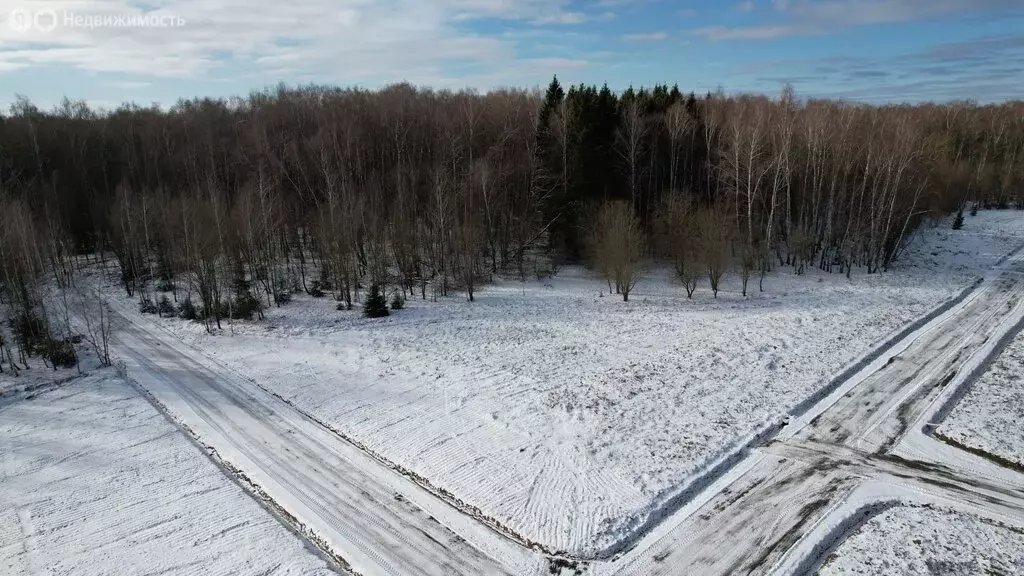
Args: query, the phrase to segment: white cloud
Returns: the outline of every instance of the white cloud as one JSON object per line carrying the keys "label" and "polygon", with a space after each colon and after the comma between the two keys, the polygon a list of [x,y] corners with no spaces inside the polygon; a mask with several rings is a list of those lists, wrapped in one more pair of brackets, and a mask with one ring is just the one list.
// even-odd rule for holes
{"label": "white cloud", "polygon": [[135,90],[145,88],[153,85],[149,82],[139,81],[115,81],[109,83],[110,86],[127,90]]}
{"label": "white cloud", "polygon": [[[909,22],[1001,8],[1020,7],[1020,0],[823,0],[819,1],[803,0],[771,0],[776,14],[784,21],[769,25],[729,28],[718,26],[696,29],[691,33],[713,40],[748,39],[772,39],[790,36],[807,36],[819,34],[845,27]],[[738,6],[740,10],[755,9],[752,0],[746,0]]]}
{"label": "white cloud", "polygon": [[587,21],[591,18],[584,13],[578,12],[561,12],[542,16],[533,20],[534,24],[579,24]]}
{"label": "white cloud", "polygon": [[658,32],[627,34],[622,36],[621,39],[627,42],[659,42],[667,39],[667,33],[663,31]]}
{"label": "white cloud", "polygon": [[775,0],[775,8],[779,11],[788,14],[806,23],[855,25],[906,22],[983,8],[987,5],[998,5],[1000,1],[982,0],[830,0],[815,2],[804,0]]}
{"label": "white cloud", "polygon": [[[515,73],[515,68],[532,65],[517,56],[515,40],[480,35],[467,30],[465,24],[482,18],[524,22],[572,23],[614,17],[613,13],[593,14],[565,11],[570,0],[307,0],[279,1],[225,0],[151,0],[145,9],[135,0],[0,0],[0,67],[0,72],[35,66],[62,65],[92,72],[126,73],[146,77],[198,78],[243,76],[256,69],[268,84],[282,77],[314,75],[350,82],[368,78],[442,78],[445,61],[464,60]],[[51,31],[15,31],[6,23],[6,15],[19,6],[31,10],[51,10],[58,15],[58,26]],[[142,16],[180,18],[183,26],[151,27],[89,27],[72,25],[76,16],[80,22],[104,22],[92,18],[137,18]]]}
{"label": "white cloud", "polygon": [[765,40],[800,35],[810,35],[815,32],[808,28],[789,26],[761,26],[732,28],[717,26],[694,29],[691,33],[713,41],[732,40]]}

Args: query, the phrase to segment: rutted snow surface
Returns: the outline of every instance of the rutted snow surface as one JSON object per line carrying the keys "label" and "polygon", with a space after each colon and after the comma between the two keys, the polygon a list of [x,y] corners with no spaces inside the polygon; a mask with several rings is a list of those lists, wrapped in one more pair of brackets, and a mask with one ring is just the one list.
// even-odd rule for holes
{"label": "rutted snow surface", "polygon": [[1024,397],[1024,332],[1020,332],[1010,343],[982,376],[977,380],[939,428],[940,433],[964,445],[983,450],[1009,460],[1024,464]]}
{"label": "rutted snow surface", "polygon": [[35,574],[95,574],[140,573],[176,575],[333,574],[324,562],[226,476],[129,385],[108,371],[76,381],[34,398],[0,405],[0,573],[12,576]]}
{"label": "rutted snow surface", "polygon": [[[336,312],[332,301],[302,298],[283,308],[269,311],[265,322],[235,324],[216,337],[205,334],[201,325],[168,319],[161,322],[189,342],[395,462],[422,475],[527,538],[579,554],[591,554],[613,543],[714,459],[783,414],[893,332],[952,297],[1024,239],[1021,213],[984,213],[968,220],[965,230],[933,229],[919,237],[896,272],[880,275],[854,274],[853,279],[814,270],[799,278],[786,269],[768,276],[763,294],[753,280],[751,299],[740,298],[738,279],[730,278],[716,301],[703,286],[691,301],[667,273],[652,271],[642,279],[628,304],[614,297],[598,297],[605,284],[579,269],[566,268],[550,283],[500,281],[482,289],[473,305],[458,296],[436,303],[410,300],[407,308],[384,320],[366,320],[357,312]],[[121,297],[129,313],[135,305]]]}
{"label": "rutted snow surface", "polygon": [[844,542],[818,573],[822,576],[855,575],[975,575],[1024,573],[1024,531],[1019,527],[1002,526],[986,519],[953,511],[917,506],[900,506],[888,510],[868,521],[859,531]]}

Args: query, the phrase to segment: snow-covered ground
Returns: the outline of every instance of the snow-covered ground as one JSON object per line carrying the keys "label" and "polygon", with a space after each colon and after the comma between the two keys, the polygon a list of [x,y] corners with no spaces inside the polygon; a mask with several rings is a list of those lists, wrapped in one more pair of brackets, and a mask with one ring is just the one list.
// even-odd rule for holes
{"label": "snow-covered ground", "polygon": [[160,574],[189,576],[201,574],[333,574],[325,562],[225,475],[131,386],[109,369],[73,381],[28,400],[0,399],[0,573],[12,576],[36,574]]}
{"label": "snow-covered ground", "polygon": [[1024,428],[1021,424],[1024,420],[1024,332],[1020,332],[1008,345],[980,378],[975,382],[939,428],[938,433],[968,447],[978,449],[1024,466]]}
{"label": "snow-covered ground", "polygon": [[871,519],[855,534],[846,540],[826,562],[818,574],[824,576],[855,575],[963,575],[1024,574],[1024,529],[1000,524],[990,520],[958,512],[924,506],[899,506],[890,509]]}
{"label": "snow-covered ground", "polygon": [[[87,346],[81,343],[75,347],[79,358],[80,367],[59,367],[55,370],[39,356],[27,358],[27,367],[19,361],[16,363],[17,371],[12,370],[5,353],[5,357],[0,374],[0,403],[6,397],[10,397],[54,386],[77,377],[98,367],[100,363],[94,352]],[[0,336],[10,342],[14,342],[8,326],[8,318],[0,310]],[[16,348],[11,344],[12,351],[17,359]]]}
{"label": "snow-covered ground", "polygon": [[[879,275],[854,274],[852,280],[814,270],[797,277],[788,268],[768,276],[762,294],[753,280],[751,298],[740,297],[738,278],[728,278],[717,300],[702,286],[692,301],[666,271],[648,270],[628,302],[600,294],[605,284],[580,268],[566,268],[549,282],[500,281],[481,289],[474,304],[456,296],[436,303],[411,300],[407,308],[384,320],[366,320],[357,312],[336,312],[333,301],[300,297],[284,308],[269,310],[265,322],[236,323],[212,337],[198,324],[152,317],[184,340],[361,443],[379,455],[414,472],[526,538],[578,554],[592,554],[616,542],[711,463],[784,414],[885,338],[955,295],[1024,240],[1024,214],[995,211],[968,218],[965,230],[953,231],[947,225],[922,232],[892,272]],[[119,295],[116,306],[137,315],[136,304]]]}
{"label": "snow-covered ground", "polygon": [[[28,369],[19,363],[16,377],[5,361],[3,368],[4,372],[0,374],[0,398],[8,397],[51,386],[77,377],[81,375],[76,368],[59,368],[55,370],[45,364],[40,357],[28,358]],[[94,361],[94,355],[87,359],[83,358],[83,371],[94,367],[99,364]]]}

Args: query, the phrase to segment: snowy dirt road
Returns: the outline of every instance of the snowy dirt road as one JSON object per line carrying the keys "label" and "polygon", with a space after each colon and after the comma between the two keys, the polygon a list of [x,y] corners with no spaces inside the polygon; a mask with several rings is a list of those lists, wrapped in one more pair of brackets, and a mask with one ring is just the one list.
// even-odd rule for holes
{"label": "snowy dirt road", "polygon": [[408,479],[376,461],[277,398],[233,374],[207,365],[184,351],[168,336],[162,337],[158,329],[147,330],[121,317],[117,324],[117,352],[124,360],[128,375],[144,387],[178,421],[290,515],[307,534],[359,574],[441,575],[462,574],[529,574],[541,571],[545,559],[501,536],[433,496]]}
{"label": "snowy dirt road", "polygon": [[[790,573],[815,567],[812,556],[828,549],[826,539],[836,538],[835,528],[859,506],[886,501],[914,499],[952,505],[1024,527],[1024,477],[931,439],[920,432],[955,380],[989,353],[993,343],[1017,327],[1024,312],[1021,257],[1017,255],[960,303],[895,345],[830,396],[793,421],[771,441],[756,449],[715,486],[704,493],[705,502],[684,508],[618,561],[594,567],[598,573],[643,574],[681,574]],[[865,484],[873,486],[871,500],[855,498]]]}
{"label": "snowy dirt road", "polygon": [[[990,273],[988,279],[949,309],[894,344],[806,412],[795,416],[771,441],[753,449],[728,472],[670,516],[652,523],[615,558],[579,564],[590,574],[681,574],[786,573],[806,568],[858,506],[912,496],[926,503],[936,501],[1024,526],[1024,477],[931,439],[920,431],[960,379],[1024,318],[1024,258],[1018,255]],[[119,318],[117,351],[126,361],[128,373],[165,406],[169,413],[289,514],[321,546],[362,574],[540,574],[548,572],[549,559],[455,505],[360,449],[269,392],[187,346],[153,321]]]}
{"label": "snowy dirt road", "polygon": [[309,545],[282,525],[226,476],[129,384],[108,369],[28,394],[0,399],[0,575],[13,576],[72,574],[79,576],[108,576],[118,574],[180,576],[326,576],[335,572]]}

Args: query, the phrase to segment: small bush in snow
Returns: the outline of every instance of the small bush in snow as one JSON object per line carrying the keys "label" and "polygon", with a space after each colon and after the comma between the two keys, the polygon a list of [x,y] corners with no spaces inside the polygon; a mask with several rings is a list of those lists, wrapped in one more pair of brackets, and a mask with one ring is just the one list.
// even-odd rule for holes
{"label": "small bush in snow", "polygon": [[279,305],[289,303],[292,299],[292,293],[285,291],[277,293],[274,297],[275,303]]}
{"label": "small bush in snow", "polygon": [[144,314],[156,314],[159,312],[159,308],[151,299],[147,298],[141,298],[139,306],[140,312]]}
{"label": "small bush in snow", "polygon": [[404,308],[404,301],[398,293],[396,292],[390,304],[391,310],[400,310]]}
{"label": "small bush in snow", "polygon": [[387,317],[389,313],[386,300],[378,285],[374,284],[370,288],[369,294],[364,304],[364,316],[371,318]]}
{"label": "small bush in snow", "polygon": [[162,317],[171,317],[176,313],[176,309],[166,295],[163,295],[160,300],[158,304],[158,314]]}
{"label": "small bush in snow", "polygon": [[186,320],[199,320],[199,315],[198,310],[190,298],[186,298],[179,308],[179,317]]}
{"label": "small bush in snow", "polygon": [[235,299],[230,302],[230,307],[226,305],[222,305],[222,316],[234,319],[251,320],[254,313],[260,313],[263,309],[262,302],[253,296],[248,292],[244,292]]}
{"label": "small bush in snow", "polygon": [[954,220],[952,227],[953,230],[962,230],[964,223],[964,217],[963,208],[961,207],[958,211]]}
{"label": "small bush in snow", "polygon": [[43,349],[49,336],[49,333],[45,323],[37,316],[31,312],[20,314],[10,322],[11,326],[14,331],[18,341],[23,345],[27,354],[31,355],[35,349]]}
{"label": "small bush in snow", "polygon": [[315,298],[321,298],[325,296],[322,285],[319,281],[313,281],[311,288],[308,291],[309,295]]}
{"label": "small bush in snow", "polygon": [[49,339],[46,345],[46,356],[54,367],[74,367],[77,363],[77,354],[72,343],[67,340]]}

